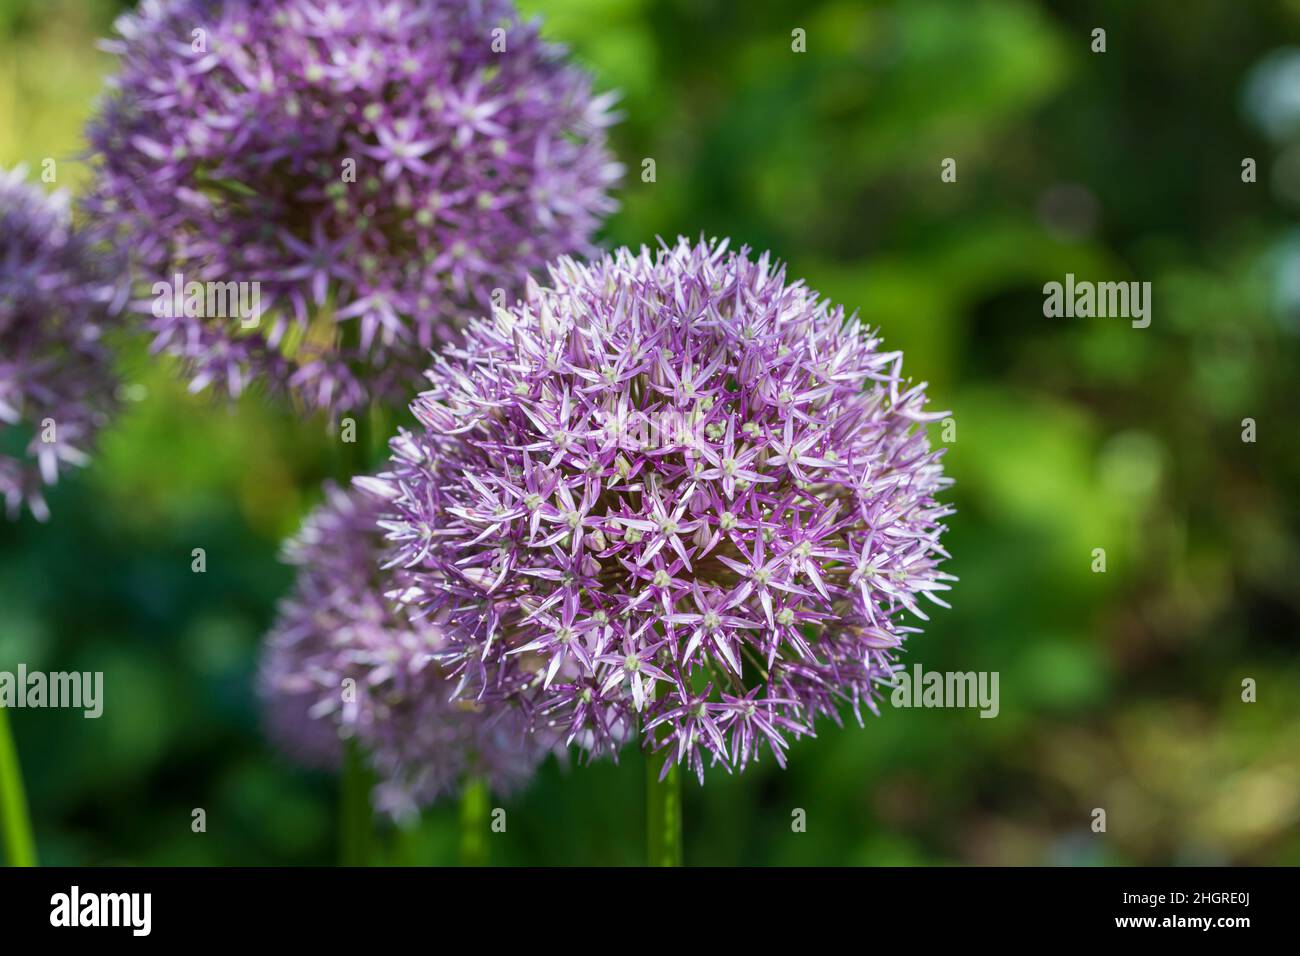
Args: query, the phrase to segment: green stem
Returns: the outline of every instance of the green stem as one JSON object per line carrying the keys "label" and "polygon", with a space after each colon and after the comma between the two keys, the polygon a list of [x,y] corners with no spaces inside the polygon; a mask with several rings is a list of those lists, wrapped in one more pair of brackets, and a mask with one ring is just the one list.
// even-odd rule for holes
{"label": "green stem", "polygon": [[28,867],[37,865],[36,851],[17,751],[9,726],[8,716],[5,708],[0,706],[0,829],[6,859],[10,866]]}
{"label": "green stem", "polygon": [[466,780],[460,802],[460,862],[462,866],[479,867],[487,865],[488,852],[486,839],[488,827],[489,805],[489,789],[483,777],[471,777]]}
{"label": "green stem", "polygon": [[372,402],[369,409],[368,424],[371,432],[370,441],[372,464],[372,470],[384,470],[376,467],[373,463],[386,463],[389,456],[389,449],[388,442],[396,428],[390,423],[388,411],[378,402]]}
{"label": "green stem", "polygon": [[370,865],[374,847],[370,794],[373,780],[360,746],[355,740],[345,741],[340,798],[340,860],[342,865],[362,867]]}
{"label": "green stem", "polygon": [[[648,862],[650,866],[679,867],[683,862],[681,773],[673,758],[673,748],[665,745],[659,752],[646,752],[646,785]],[[666,761],[671,765],[662,781],[658,779]]]}
{"label": "green stem", "polygon": [[420,865],[417,853],[420,833],[419,826],[419,819],[412,821],[400,821],[394,828],[389,858],[392,866],[403,867],[415,867]]}

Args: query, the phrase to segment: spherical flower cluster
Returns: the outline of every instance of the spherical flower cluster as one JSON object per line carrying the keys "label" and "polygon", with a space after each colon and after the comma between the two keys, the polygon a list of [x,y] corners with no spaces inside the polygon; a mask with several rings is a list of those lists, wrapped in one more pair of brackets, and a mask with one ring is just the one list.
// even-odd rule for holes
{"label": "spherical flower cluster", "polygon": [[377,580],[383,540],[374,499],[329,485],[326,499],[285,547],[285,560],[301,569],[293,593],[283,601],[275,627],[267,639],[258,680],[268,732],[285,751],[307,765],[333,768],[340,763],[342,738],[355,738],[377,772],[375,808],[392,816],[404,816],[458,788],[467,776],[483,776],[497,793],[508,792],[528,780],[547,751],[540,738],[529,736],[521,712],[505,708],[494,710],[453,699],[454,687],[430,658],[440,647],[439,632],[427,623],[412,622],[381,595]]}
{"label": "spherical flower cluster", "polygon": [[355,409],[370,399],[407,401],[409,378],[467,313],[489,309],[494,289],[517,296],[523,275],[559,253],[588,251],[591,233],[614,205],[606,192],[622,173],[605,146],[611,96],[593,96],[588,76],[567,62],[561,49],[540,40],[536,25],[519,22],[508,0],[144,0],[138,13],[123,15],[108,49],[120,57],[120,69],[89,133],[99,174],[86,208],[117,231],[150,295],[135,306],[148,317],[157,348],[180,356],[193,370],[195,391],[210,384],[236,395],[253,377],[289,389],[311,406]]}
{"label": "spherical flower cluster", "polygon": [[438,624],[446,645],[439,657],[465,685],[469,698],[521,700],[537,720],[590,751],[613,749],[638,725],[645,744],[702,775],[706,761],[741,770],[767,748],[782,766],[790,739],[812,732],[819,715],[838,721],[842,704],[877,710],[878,685],[892,681],[896,653],[923,613],[921,598],[943,605],[942,521],[952,511],[935,496],[949,485],[923,427],[946,413],[927,413],[924,386],[902,379],[901,353],[881,351],[878,337],[762,256],[681,240],[654,253],[623,250],[587,266],[564,257],[551,269],[549,288],[530,282],[522,302],[469,325],[464,344],[443,351],[412,409],[424,430],[398,434],[389,471],[364,483],[389,502],[384,523],[403,580],[389,590]]}
{"label": "spherical flower cluster", "polygon": [[115,381],[102,337],[118,307],[110,267],[84,235],[73,230],[66,194],[49,195],[25,182],[25,169],[0,170],[0,495],[11,518],[25,505],[41,521],[49,515],[41,484],[52,485],[66,466],[86,464],[89,444],[114,405]]}

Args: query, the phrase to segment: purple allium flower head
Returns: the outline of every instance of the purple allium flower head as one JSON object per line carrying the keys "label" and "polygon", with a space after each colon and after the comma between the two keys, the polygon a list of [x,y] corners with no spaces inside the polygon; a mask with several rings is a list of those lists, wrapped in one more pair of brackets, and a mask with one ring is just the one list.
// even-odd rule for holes
{"label": "purple allium flower head", "polygon": [[[136,308],[148,315],[157,348],[178,355],[194,370],[193,389],[214,385],[236,395],[254,377],[288,388],[312,407],[357,408],[370,399],[407,400],[406,384],[466,313],[483,313],[498,288],[514,299],[525,275],[559,253],[588,251],[591,234],[614,205],[606,192],[622,173],[605,146],[612,96],[593,96],[588,76],[567,61],[561,48],[540,40],[536,24],[520,22],[506,0],[146,0],[137,12],[118,19],[119,38],[105,44],[121,61],[109,95],[88,131],[99,172],[86,208],[117,231],[151,293]],[[202,292],[190,307],[187,289]]]}
{"label": "purple allium flower head", "polygon": [[301,569],[293,593],[282,602],[278,619],[264,649],[258,683],[268,732],[287,753],[309,766],[337,767],[341,754],[340,738],[356,737],[377,772],[376,809],[401,817],[459,787],[466,775],[485,776],[495,792],[506,793],[528,780],[548,750],[541,737],[533,736],[518,708],[489,709],[452,699],[454,688],[431,658],[441,647],[439,630],[426,622],[412,621],[381,594],[378,582],[383,536],[378,524],[378,503],[369,496],[330,485],[325,502],[309,516],[300,532],[285,545],[285,560]]}
{"label": "purple allium flower head", "polygon": [[50,195],[25,182],[24,168],[0,172],[0,494],[11,517],[25,504],[35,517],[43,521],[49,513],[41,491],[42,483],[52,485],[66,466],[86,464],[88,447],[114,405],[115,382],[108,353],[101,340],[118,307],[109,265],[85,235],[73,230],[66,193]]}
{"label": "purple allium flower head", "polygon": [[616,748],[631,727],[702,777],[706,761],[741,770],[766,748],[782,766],[790,739],[811,733],[819,715],[838,721],[841,704],[877,710],[878,684],[891,682],[898,650],[927,598],[938,605],[951,577],[938,570],[946,507],[935,496],[949,485],[923,426],[947,413],[926,412],[924,386],[902,378],[900,353],[882,351],[878,337],[763,256],[728,252],[726,243],[679,243],[656,252],[621,250],[588,266],[563,257],[551,268],[549,288],[530,281],[522,302],[469,325],[465,343],[445,350],[428,375],[432,385],[411,407],[425,429],[396,437],[390,470],[362,484],[387,502],[390,565],[404,576],[389,592],[416,606],[443,631],[443,659],[471,699],[525,699],[536,718],[592,752]]}

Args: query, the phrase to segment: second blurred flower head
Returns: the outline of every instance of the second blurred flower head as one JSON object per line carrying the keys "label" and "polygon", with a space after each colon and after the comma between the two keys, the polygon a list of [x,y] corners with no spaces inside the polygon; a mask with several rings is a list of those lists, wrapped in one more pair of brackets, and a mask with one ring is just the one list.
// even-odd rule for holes
{"label": "second blurred flower head", "polygon": [[[593,96],[588,76],[568,63],[561,48],[541,41],[536,25],[521,23],[508,0],[279,0],[145,0],[137,13],[121,17],[106,48],[120,57],[120,69],[89,131],[98,177],[86,206],[133,254],[137,277],[153,294],[136,307],[147,315],[157,348],[179,356],[192,370],[194,391],[211,385],[236,395],[254,378],[291,391],[311,406],[338,409],[403,398],[431,349],[467,315],[487,311],[495,297],[519,295],[525,275],[560,253],[586,253],[592,233],[615,205],[606,192],[623,172],[605,145],[613,96]],[[234,296],[255,314],[231,314]]]}

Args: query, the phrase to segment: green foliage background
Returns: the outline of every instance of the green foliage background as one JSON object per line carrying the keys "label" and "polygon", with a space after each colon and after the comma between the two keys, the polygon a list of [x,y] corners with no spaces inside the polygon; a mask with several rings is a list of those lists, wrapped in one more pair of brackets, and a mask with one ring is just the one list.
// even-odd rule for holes
{"label": "green foliage background", "polygon": [[[1297,542],[1297,335],[1300,331],[1300,107],[1256,68],[1300,37],[1300,2],[1135,3],[969,0],[782,2],[775,0],[528,0],[523,5],[625,99],[614,145],[630,171],[607,245],[705,233],[772,250],[825,295],[862,311],[958,424],[946,461],[957,482],[950,545],[954,605],[909,644],[907,661],[932,669],[999,671],[1002,712],[894,710],[794,746],[790,764],[686,785],[687,862],[703,864],[954,864],[1300,863],[1300,546]],[[58,486],[50,524],[0,523],[0,668],[106,671],[106,712],[97,722],[61,711],[12,711],[46,864],[308,864],[335,859],[335,782],[294,769],[263,742],[251,688],[259,640],[291,578],[275,557],[332,470],[328,425],[252,394],[233,407],[186,394],[172,367],[127,341],[121,363],[130,396],[91,467]],[[76,190],[86,179],[81,130],[111,59],[92,47],[124,4],[113,0],[0,0],[0,165],[58,159],[58,186]],[[507,802],[508,831],[489,840],[494,863],[624,864],[642,861],[642,757],[631,749],[618,766],[546,767],[531,789]],[[1041,286],[1065,276],[1154,283],[1153,324],[1140,331],[1117,319],[1044,319]],[[455,859],[456,807],[439,806],[406,838],[384,840],[392,862],[439,863]],[[190,573],[191,548],[207,549],[208,573]],[[1242,183],[1242,157],[1258,160],[1259,183]],[[944,157],[958,159],[957,183],[939,182]],[[1107,52],[1090,53],[1092,28],[1107,29]],[[190,832],[194,807],[207,810],[208,833]],[[1108,832],[1090,831],[1094,807],[1107,809]],[[1090,572],[1095,547],[1107,549],[1107,573]],[[1258,703],[1240,701],[1245,677],[1258,682]],[[791,833],[793,809],[807,810],[807,833]],[[793,28],[807,31],[807,53],[791,52]],[[657,182],[640,181],[644,157],[656,159]],[[1258,442],[1242,443],[1244,417],[1257,421]],[[1274,93],[1262,115],[1247,89]]]}

